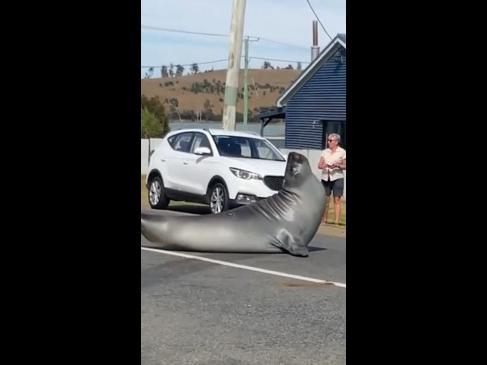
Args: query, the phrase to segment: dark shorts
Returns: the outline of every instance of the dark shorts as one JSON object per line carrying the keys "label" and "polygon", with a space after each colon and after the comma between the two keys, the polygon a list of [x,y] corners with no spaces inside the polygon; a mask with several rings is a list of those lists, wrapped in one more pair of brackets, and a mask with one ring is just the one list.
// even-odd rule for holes
{"label": "dark shorts", "polygon": [[325,189],[325,192],[326,196],[330,196],[333,191],[333,197],[341,197],[343,196],[344,186],[344,178],[340,178],[333,181],[329,181],[321,180],[322,183]]}

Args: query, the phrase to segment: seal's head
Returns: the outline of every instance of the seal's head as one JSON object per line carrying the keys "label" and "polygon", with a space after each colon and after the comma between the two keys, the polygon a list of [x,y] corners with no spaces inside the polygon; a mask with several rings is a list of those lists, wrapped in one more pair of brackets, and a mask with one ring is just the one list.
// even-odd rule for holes
{"label": "seal's head", "polygon": [[286,189],[302,186],[301,185],[308,177],[312,172],[308,161],[305,156],[295,152],[288,153],[288,158],[285,172],[284,183],[283,187]]}

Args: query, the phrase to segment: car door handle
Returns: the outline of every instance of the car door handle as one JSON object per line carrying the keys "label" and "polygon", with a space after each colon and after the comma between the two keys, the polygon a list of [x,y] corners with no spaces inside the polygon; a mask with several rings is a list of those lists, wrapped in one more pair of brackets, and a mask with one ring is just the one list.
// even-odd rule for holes
{"label": "car door handle", "polygon": [[161,159],[161,162],[165,162],[166,160],[165,159]]}
{"label": "car door handle", "polygon": [[188,162],[184,161],[183,163],[184,165],[188,165]]}

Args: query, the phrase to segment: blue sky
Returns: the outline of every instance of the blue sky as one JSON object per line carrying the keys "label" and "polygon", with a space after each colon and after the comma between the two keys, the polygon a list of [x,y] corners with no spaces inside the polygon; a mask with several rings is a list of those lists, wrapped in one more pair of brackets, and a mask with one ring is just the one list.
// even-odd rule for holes
{"label": "blue sky", "polygon": [[[160,65],[198,63],[201,69],[226,69],[229,49],[229,37],[233,0],[142,0],[141,16],[141,66],[157,66],[153,76],[159,76]],[[306,0],[246,0],[244,35],[265,38],[255,42],[250,42],[249,51],[250,57],[295,61],[296,62],[281,62],[269,60],[273,66],[284,67],[290,63],[295,67],[297,61],[302,61],[303,68],[310,62],[310,50],[312,43],[312,21],[316,19]],[[346,33],[346,0],[308,0],[329,34],[333,37],[338,33]],[[210,36],[161,31],[144,28],[144,26],[207,33],[224,34],[228,36]],[[321,50],[330,40],[318,23],[318,42]],[[260,68],[265,61],[261,59],[251,59],[250,68]],[[209,64],[200,63],[222,59],[226,61]]]}

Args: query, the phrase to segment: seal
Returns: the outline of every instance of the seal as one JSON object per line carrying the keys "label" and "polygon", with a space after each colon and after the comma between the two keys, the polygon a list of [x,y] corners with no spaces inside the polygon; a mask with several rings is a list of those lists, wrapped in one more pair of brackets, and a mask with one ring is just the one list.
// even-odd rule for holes
{"label": "seal", "polygon": [[282,189],[276,194],[260,201],[215,215],[184,216],[141,214],[141,233],[150,241],[142,246],[170,250],[214,252],[243,252],[262,253],[287,252],[296,256],[309,256],[307,247],[319,228],[325,205],[325,192],[322,184],[314,175],[305,156],[292,151],[288,157]]}

